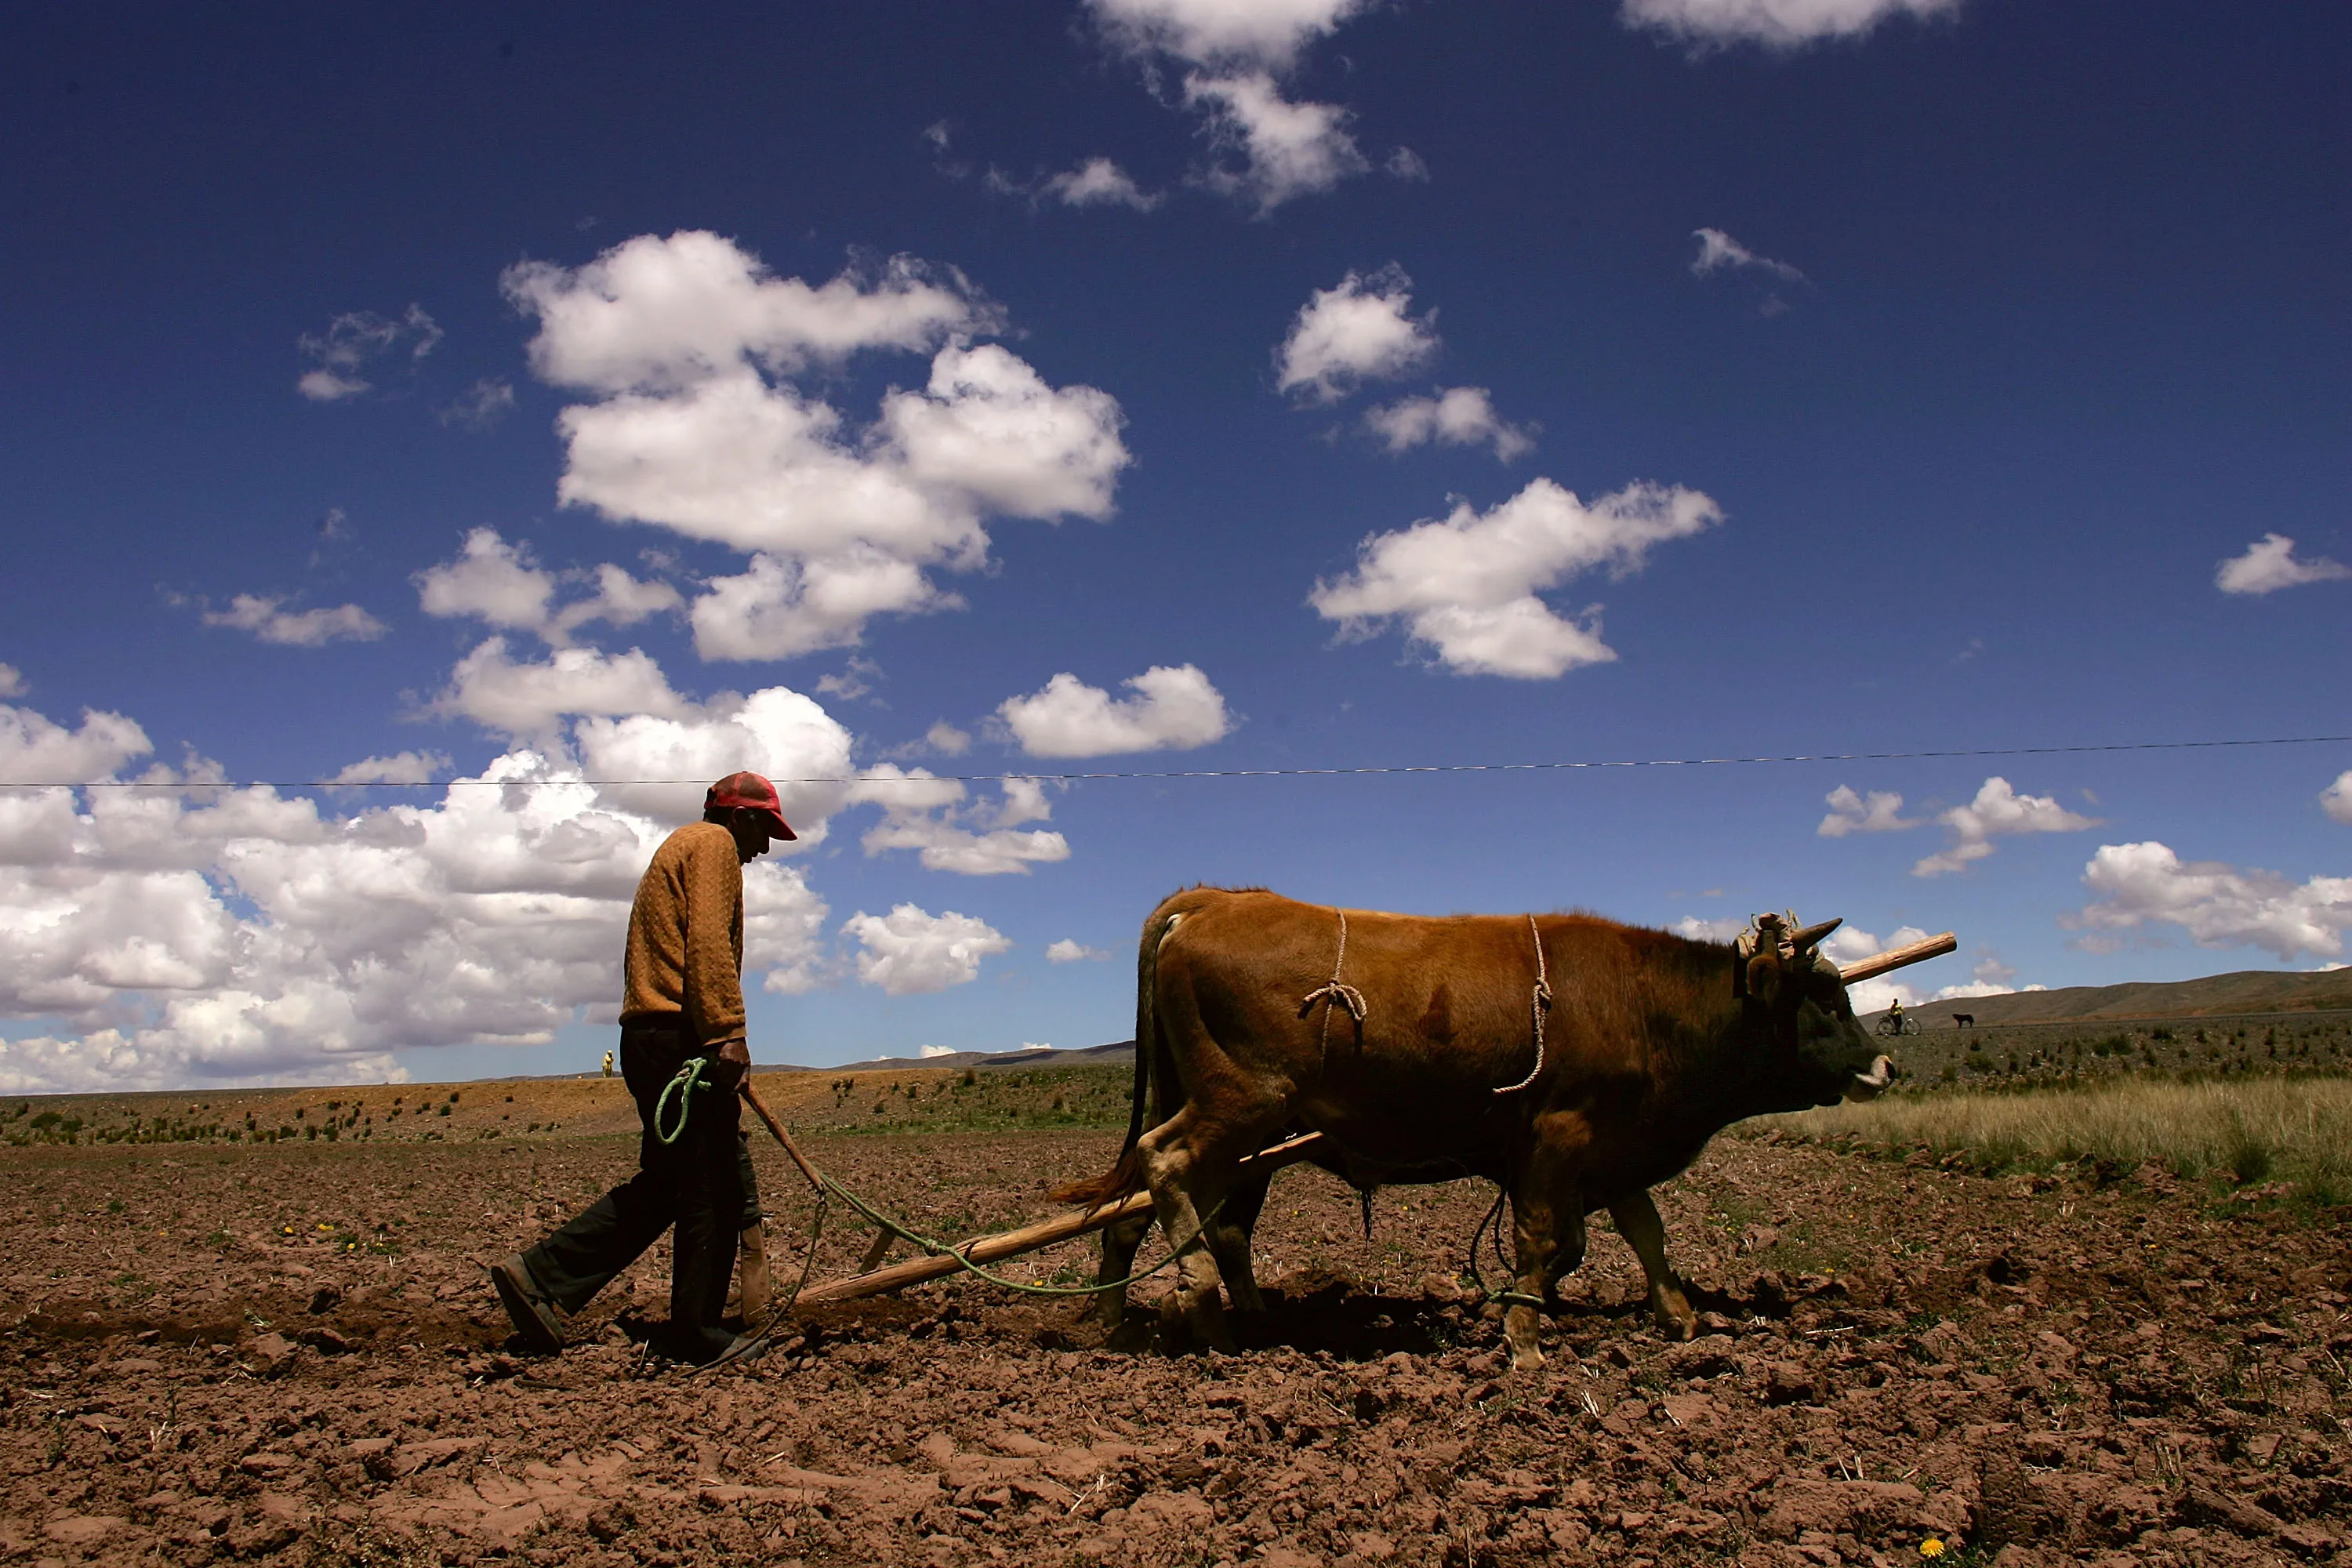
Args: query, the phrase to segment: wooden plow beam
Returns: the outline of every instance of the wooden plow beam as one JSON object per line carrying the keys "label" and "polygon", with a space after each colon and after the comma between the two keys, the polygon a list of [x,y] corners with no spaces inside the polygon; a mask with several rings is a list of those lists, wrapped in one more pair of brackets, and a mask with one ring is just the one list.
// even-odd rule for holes
{"label": "wooden plow beam", "polygon": [[[1151,1214],[1154,1204],[1150,1193],[1139,1193],[1087,1211],[1075,1211],[1008,1232],[978,1238],[957,1248],[958,1256],[981,1266],[1027,1253],[1108,1227],[1133,1215]],[[858,1274],[807,1287],[797,1295],[795,1306],[840,1302],[885,1294],[963,1272],[957,1256],[939,1253],[877,1268],[869,1264]],[[1240,1162],[1244,1168],[1276,1170],[1310,1157],[1326,1142],[1322,1133],[1311,1132],[1288,1139]],[[775,1118],[752,1095],[745,1097],[804,1172],[810,1170]],[[886,1230],[878,1240],[890,1239]]]}

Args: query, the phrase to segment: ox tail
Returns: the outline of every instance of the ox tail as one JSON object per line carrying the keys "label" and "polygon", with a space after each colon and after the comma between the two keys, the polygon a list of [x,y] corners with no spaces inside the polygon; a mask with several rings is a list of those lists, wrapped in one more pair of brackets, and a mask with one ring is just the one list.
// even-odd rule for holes
{"label": "ox tail", "polygon": [[1129,1125],[1118,1158],[1110,1170],[1100,1175],[1070,1184],[1049,1194],[1054,1200],[1084,1205],[1088,1212],[1143,1189],[1139,1147],[1152,1081],[1152,1068],[1160,1051],[1155,1007],[1158,952],[1177,915],[1163,906],[1148,919],[1139,940],[1138,958],[1138,991],[1134,1048],[1135,1059]]}

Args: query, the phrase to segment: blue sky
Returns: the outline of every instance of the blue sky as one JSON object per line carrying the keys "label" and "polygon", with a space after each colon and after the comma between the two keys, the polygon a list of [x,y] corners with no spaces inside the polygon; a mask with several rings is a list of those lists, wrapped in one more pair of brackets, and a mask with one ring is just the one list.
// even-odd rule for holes
{"label": "blue sky", "polygon": [[634,876],[698,792],[628,782],[764,768],[785,787],[809,843],[751,875],[753,1051],[796,1063],[1126,1037],[1133,931],[1160,896],[1192,880],[1262,883],[1311,900],[1431,912],[1575,907],[1703,933],[1786,906],[1875,938],[1955,928],[1961,952],[1897,978],[1915,1000],[1951,988],[2079,984],[2344,963],[2352,910],[2352,744],[1592,772],[944,784],[940,777],[2049,747],[2343,734],[2352,596],[2352,219],[2342,9],[1950,0],[1634,0],[1502,5],[1336,0],[1074,0],[1030,6],[732,7],[677,21],[601,8],[12,10],[0,26],[0,1089],[575,1070],[605,1047]]}

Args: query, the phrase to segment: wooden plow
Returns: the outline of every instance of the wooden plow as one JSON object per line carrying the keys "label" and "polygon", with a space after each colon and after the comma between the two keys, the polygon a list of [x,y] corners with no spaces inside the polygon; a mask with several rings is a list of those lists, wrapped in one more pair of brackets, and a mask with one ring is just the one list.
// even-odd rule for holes
{"label": "wooden plow", "polygon": [[[1147,1191],[1088,1210],[1075,1210],[1010,1231],[978,1237],[944,1251],[886,1266],[883,1260],[896,1236],[882,1228],[856,1274],[804,1287],[792,1299],[791,1307],[842,1302],[890,1293],[966,1271],[965,1264],[985,1265],[1039,1250],[1154,1211],[1153,1199]],[[1841,980],[1849,984],[1954,952],[1958,944],[1950,931],[1868,957],[1841,968]],[[831,1184],[799,1151],[782,1124],[761,1100],[747,1077],[739,1090],[823,1201]],[[1312,1158],[1327,1142],[1322,1132],[1307,1132],[1286,1140],[1240,1162],[1246,1168],[1270,1171]]]}

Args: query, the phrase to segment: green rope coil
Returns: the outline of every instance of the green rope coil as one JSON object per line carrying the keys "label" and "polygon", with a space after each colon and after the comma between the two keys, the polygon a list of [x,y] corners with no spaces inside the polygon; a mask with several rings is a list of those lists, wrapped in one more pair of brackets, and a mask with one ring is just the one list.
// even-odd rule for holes
{"label": "green rope coil", "polygon": [[[709,1064],[709,1058],[695,1057],[688,1059],[664,1089],[656,1103],[654,1123],[656,1134],[664,1145],[673,1145],[684,1132],[691,1113],[691,1093],[697,1089],[707,1089],[712,1086],[702,1076]],[[665,1129],[665,1123],[673,1095],[677,1097],[678,1110],[675,1126]]]}

